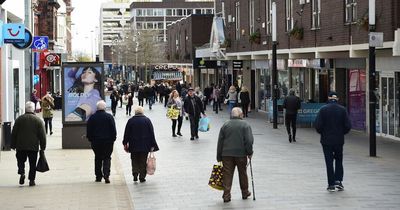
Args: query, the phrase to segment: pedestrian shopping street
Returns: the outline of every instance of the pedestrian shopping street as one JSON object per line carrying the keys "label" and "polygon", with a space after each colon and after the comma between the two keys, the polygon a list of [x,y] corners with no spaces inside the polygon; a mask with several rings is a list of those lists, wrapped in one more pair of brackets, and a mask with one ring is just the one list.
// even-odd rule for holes
{"label": "pedestrian shopping street", "polygon": [[[211,131],[199,134],[199,140],[190,141],[190,132],[189,121],[184,120],[182,130],[183,137],[172,137],[170,120],[165,117],[166,109],[157,101],[152,110],[145,106],[145,114],[152,120],[160,151],[156,152],[157,166],[155,175],[147,177],[145,183],[133,182],[131,172],[130,155],[123,150],[122,139],[125,125],[129,117],[125,115],[125,107],[117,109],[116,121],[118,132],[118,137],[114,149],[111,172],[111,184],[95,183],[93,154],[92,150],[61,150],[61,113],[56,111],[54,121],[55,133],[49,137],[46,153],[50,168],[49,172],[37,174],[36,187],[19,187],[15,151],[2,151],[0,166],[0,202],[3,209],[134,209],[138,210],[155,209],[165,210],[172,209],[331,209],[398,209],[400,205],[400,163],[400,142],[378,138],[378,158],[369,158],[368,137],[363,134],[354,132],[346,136],[346,143],[344,147],[344,181],[345,191],[330,193],[326,191],[327,183],[324,158],[318,135],[312,128],[298,128],[297,143],[288,143],[285,127],[279,124],[279,129],[272,129],[272,124],[266,122],[264,113],[252,112],[246,120],[252,125],[254,137],[254,155],[252,161],[256,199],[242,200],[236,171],[232,188],[232,200],[229,204],[222,201],[222,191],[215,190],[207,186],[212,167],[216,162],[216,148],[219,129],[228,118],[225,108],[220,114],[211,113],[212,107],[208,106],[206,112],[211,121]],[[248,169],[249,185],[251,191],[251,177]]]}

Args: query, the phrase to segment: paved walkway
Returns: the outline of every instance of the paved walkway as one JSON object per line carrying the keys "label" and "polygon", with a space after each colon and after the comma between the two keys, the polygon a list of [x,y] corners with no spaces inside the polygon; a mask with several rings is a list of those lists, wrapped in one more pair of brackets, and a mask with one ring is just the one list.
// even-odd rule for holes
{"label": "paved walkway", "polygon": [[[132,179],[129,155],[123,151],[120,141],[115,148],[120,158],[134,205],[135,209],[145,210],[158,209],[269,209],[400,209],[400,166],[399,162],[400,154],[400,142],[379,139],[378,146],[378,154],[380,158],[368,158],[368,141],[365,135],[353,133],[347,137],[347,142],[344,149],[344,159],[345,175],[344,179],[345,191],[333,193],[326,192],[326,175],[322,149],[319,143],[319,137],[313,129],[299,129],[298,142],[289,144],[282,124],[277,131],[272,128],[271,124],[265,122],[261,113],[251,113],[248,119],[253,128],[253,132],[255,137],[253,167],[256,196],[256,202],[250,199],[242,201],[236,173],[234,180],[232,195],[232,202],[226,204],[222,203],[221,192],[212,189],[207,185],[212,166],[215,162],[217,138],[220,126],[229,118],[225,110],[217,115],[207,111],[211,120],[211,131],[204,133],[200,133],[200,139],[195,141],[189,141],[190,133],[189,122],[184,120],[182,131],[183,137],[172,138],[171,134],[170,121],[165,116],[166,109],[157,103],[151,111],[146,107],[145,114],[152,119],[155,129],[160,151],[156,153],[157,161],[157,170],[155,176],[147,176],[147,183],[133,183]],[[122,110],[118,108],[118,128],[119,136],[123,135],[125,123],[128,118]]]}
{"label": "paved walkway", "polygon": [[353,133],[347,136],[344,151],[344,161],[345,173],[344,182],[345,192],[328,193],[325,189],[327,184],[323,156],[318,136],[313,129],[298,129],[298,143],[289,144],[283,126],[273,130],[270,123],[266,123],[263,114],[255,112],[247,119],[252,126],[255,139],[253,165],[256,200],[242,200],[239,188],[237,175],[235,173],[232,195],[232,202],[223,204],[220,192],[211,188],[207,185],[212,166],[215,162],[217,138],[220,126],[229,118],[225,110],[217,115],[208,110],[207,113],[211,119],[211,131],[200,134],[200,140],[190,141],[189,122],[185,120],[182,130],[183,137],[172,138],[170,128],[171,122],[165,116],[166,109],[158,103],[150,110],[146,107],[145,114],[153,120],[160,151],[156,153],[157,161],[157,170],[155,175],[147,177],[147,183],[133,183],[129,155],[123,151],[121,142],[126,122],[129,118],[125,113],[124,109],[118,108],[116,120],[118,129],[118,139],[114,147],[111,180],[111,185],[94,182],[93,167],[93,154],[91,150],[61,150],[61,120],[60,113],[56,112],[54,134],[48,140],[47,157],[51,168],[49,172],[37,175],[37,187],[19,186],[15,156],[15,151],[1,152],[0,173],[0,209],[133,209],[137,210],[158,209],[162,210],[181,209],[296,209],[400,209],[400,163],[400,141],[378,139],[378,158],[368,158],[368,139],[364,134]]}
{"label": "paved walkway", "polygon": [[[36,210],[60,210],[64,209],[75,210],[89,210],[132,209],[132,204],[120,165],[118,160],[118,156],[114,155],[112,161],[111,178],[111,184],[99,183],[94,182],[94,156],[92,150],[61,150],[61,116],[59,111],[57,111],[53,121],[55,127],[53,136],[48,136],[47,142],[46,156],[50,167],[50,171],[43,173],[37,173],[36,182],[37,186],[33,187],[28,186],[29,180],[26,178],[24,186],[19,186],[18,182],[17,167],[15,155],[15,151],[1,151],[0,174],[0,209],[5,210],[33,209]],[[30,164],[26,163],[26,173],[28,173],[29,165]]]}

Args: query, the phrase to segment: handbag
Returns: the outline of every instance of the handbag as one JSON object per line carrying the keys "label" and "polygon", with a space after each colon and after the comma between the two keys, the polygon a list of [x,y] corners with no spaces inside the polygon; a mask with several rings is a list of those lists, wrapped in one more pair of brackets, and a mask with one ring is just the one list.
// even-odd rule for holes
{"label": "handbag", "polygon": [[176,109],[172,107],[170,108],[168,108],[166,116],[168,117],[166,118],[173,119],[178,119],[180,110],[178,109]]}
{"label": "handbag", "polygon": [[43,172],[49,171],[49,167],[43,150],[41,150],[39,154],[40,154],[40,156],[36,167],[36,171],[44,173]]}
{"label": "handbag", "polygon": [[154,175],[156,168],[156,159],[154,153],[155,152],[150,152],[150,153],[147,159],[147,163],[146,170],[148,175]]}
{"label": "handbag", "polygon": [[128,103],[128,96],[126,95],[125,94],[122,98],[122,103],[123,105],[127,105]]}
{"label": "handbag", "polygon": [[213,188],[219,190],[223,190],[223,175],[222,171],[223,167],[221,163],[217,164],[214,164],[212,170],[208,185]]}

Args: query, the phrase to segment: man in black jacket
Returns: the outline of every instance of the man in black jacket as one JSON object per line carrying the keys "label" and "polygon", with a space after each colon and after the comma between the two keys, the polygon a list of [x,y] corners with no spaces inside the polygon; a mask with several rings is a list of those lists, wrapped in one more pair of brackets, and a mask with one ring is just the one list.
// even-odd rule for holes
{"label": "man in black jacket", "polygon": [[90,117],[87,123],[87,137],[90,142],[95,155],[95,168],[96,182],[101,182],[101,179],[104,177],[106,184],[110,183],[109,176],[110,176],[111,160],[111,155],[113,151],[113,145],[117,135],[114,119],[112,115],[105,112],[106,106],[106,102],[102,100],[97,103],[97,112]]}
{"label": "man in black jacket", "polygon": [[[334,91],[328,94],[329,103],[321,108],[319,112],[315,121],[315,127],[317,132],[321,134],[321,139],[320,141],[322,145],[326,164],[328,181],[328,186],[327,190],[331,192],[335,192],[335,187],[340,191],[345,190],[342,183],[343,179],[343,167],[342,163],[343,159],[343,155],[344,135],[350,131],[351,127],[351,123],[348,116],[346,109],[342,106],[337,103],[338,100],[337,95]],[[335,159],[335,167],[332,166]]]}
{"label": "man in black jacket", "polygon": [[[294,90],[290,90],[289,95],[284,100],[283,106],[286,110],[285,117],[285,123],[287,131],[289,138],[289,142],[296,142],[296,129],[297,113],[298,111],[301,107],[301,103],[300,98],[295,95],[295,91]],[[291,128],[292,126],[292,134],[291,131],[290,126]]]}
{"label": "man in black jacket", "polygon": [[189,88],[188,90],[188,94],[184,101],[184,111],[189,115],[191,131],[191,136],[190,140],[194,140],[194,138],[198,139],[199,138],[198,133],[199,122],[201,114],[205,115],[202,102],[200,98],[194,94],[194,90],[193,88]]}

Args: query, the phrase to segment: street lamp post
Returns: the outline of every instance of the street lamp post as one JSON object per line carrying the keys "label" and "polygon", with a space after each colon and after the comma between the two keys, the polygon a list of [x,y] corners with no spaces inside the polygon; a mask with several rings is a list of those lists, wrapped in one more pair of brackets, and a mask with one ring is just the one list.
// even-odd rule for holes
{"label": "street lamp post", "polygon": [[276,7],[276,2],[273,2],[272,5],[272,43],[273,41],[272,50],[272,73],[273,93],[273,128],[276,129],[278,128],[277,121],[278,123],[278,112],[277,108],[278,108],[277,104],[278,90],[277,79],[278,81],[277,68],[277,30]]}
{"label": "street lamp post", "polygon": [[[375,47],[370,44],[369,49],[369,105],[369,129],[370,151],[370,156],[372,157],[376,157],[376,104],[375,91],[376,69],[376,65],[375,61],[376,61]],[[375,0],[369,0],[369,32],[375,32]]]}

